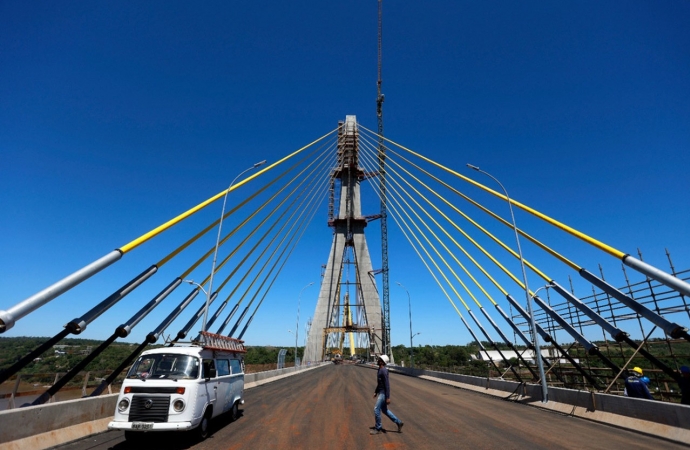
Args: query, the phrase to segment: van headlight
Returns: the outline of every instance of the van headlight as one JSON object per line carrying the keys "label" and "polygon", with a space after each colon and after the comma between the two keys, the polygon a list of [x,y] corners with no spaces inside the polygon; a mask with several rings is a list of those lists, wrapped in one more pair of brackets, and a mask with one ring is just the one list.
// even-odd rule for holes
{"label": "van headlight", "polygon": [[130,401],[126,398],[122,398],[118,404],[118,409],[120,412],[124,412],[128,409]]}
{"label": "van headlight", "polygon": [[180,399],[178,399],[173,402],[173,408],[176,412],[180,412],[184,410],[185,406],[185,404],[184,400]]}

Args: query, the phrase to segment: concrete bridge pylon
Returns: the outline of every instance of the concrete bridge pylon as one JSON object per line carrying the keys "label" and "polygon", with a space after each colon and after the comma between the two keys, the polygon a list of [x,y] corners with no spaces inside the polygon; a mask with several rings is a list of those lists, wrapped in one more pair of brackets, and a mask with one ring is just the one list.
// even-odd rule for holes
{"label": "concrete bridge pylon", "polygon": [[[324,361],[333,350],[345,355],[364,350],[368,355],[381,354],[383,350],[383,334],[382,309],[369,251],[364,231],[368,222],[361,212],[360,182],[365,178],[365,173],[359,166],[359,138],[356,116],[346,116],[346,121],[339,124],[336,166],[333,170],[331,184],[331,205],[337,204],[337,214],[333,208],[329,208],[329,224],[333,229],[333,239],[306,345],[304,361]],[[350,346],[349,352],[343,348],[344,343]]]}

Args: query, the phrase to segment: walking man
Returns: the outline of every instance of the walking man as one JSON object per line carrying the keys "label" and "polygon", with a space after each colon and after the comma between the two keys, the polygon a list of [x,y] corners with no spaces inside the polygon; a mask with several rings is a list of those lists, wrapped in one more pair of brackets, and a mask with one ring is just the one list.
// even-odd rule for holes
{"label": "walking man", "polygon": [[374,396],[377,399],[374,410],[375,418],[375,426],[369,433],[373,435],[385,432],[382,427],[381,422],[381,411],[389,417],[397,426],[398,431],[400,434],[404,423],[397,418],[388,408],[388,404],[390,404],[390,390],[388,370],[386,366],[390,360],[386,354],[379,356],[378,360],[377,385]]}

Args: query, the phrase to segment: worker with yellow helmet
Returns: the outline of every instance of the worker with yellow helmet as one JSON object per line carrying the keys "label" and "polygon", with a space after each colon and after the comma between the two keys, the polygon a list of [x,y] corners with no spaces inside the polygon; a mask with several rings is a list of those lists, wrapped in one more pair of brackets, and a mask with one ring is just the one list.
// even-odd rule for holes
{"label": "worker with yellow helmet", "polygon": [[625,387],[626,395],[630,397],[654,400],[646,384],[642,381],[643,371],[640,367],[635,367],[629,372],[629,376],[625,379]]}

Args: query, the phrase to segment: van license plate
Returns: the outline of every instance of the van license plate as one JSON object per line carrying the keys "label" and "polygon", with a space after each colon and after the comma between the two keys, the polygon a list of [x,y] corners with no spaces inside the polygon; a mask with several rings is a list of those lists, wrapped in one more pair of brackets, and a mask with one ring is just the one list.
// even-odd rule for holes
{"label": "van license plate", "polygon": [[139,422],[134,422],[132,425],[132,429],[135,430],[149,430],[153,428],[153,423]]}

